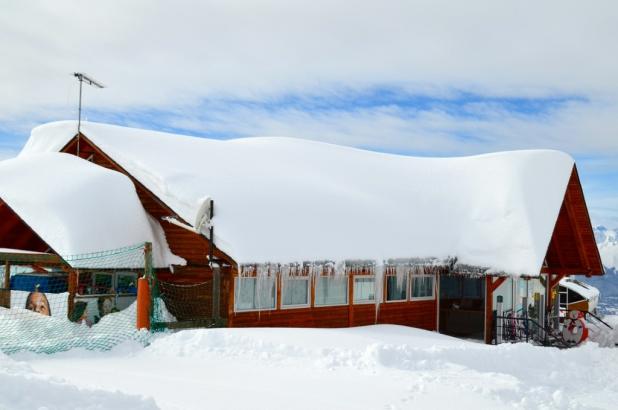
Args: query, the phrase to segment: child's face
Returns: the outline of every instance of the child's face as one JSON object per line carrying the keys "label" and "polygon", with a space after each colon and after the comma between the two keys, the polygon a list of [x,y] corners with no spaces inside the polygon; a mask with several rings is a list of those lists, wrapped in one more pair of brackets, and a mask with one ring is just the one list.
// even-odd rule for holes
{"label": "child's face", "polygon": [[38,313],[45,315],[50,316],[50,311],[49,306],[47,300],[43,294],[39,292],[34,292],[31,297],[27,309],[31,310]]}

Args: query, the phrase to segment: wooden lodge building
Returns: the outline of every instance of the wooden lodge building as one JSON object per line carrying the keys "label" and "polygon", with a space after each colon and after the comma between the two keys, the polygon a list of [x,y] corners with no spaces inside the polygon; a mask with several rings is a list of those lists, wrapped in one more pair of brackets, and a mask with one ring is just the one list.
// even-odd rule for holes
{"label": "wooden lodge building", "polygon": [[[540,310],[553,309],[557,283],[568,275],[603,275],[603,271],[575,163],[568,155],[554,151],[522,151],[449,159],[415,158],[384,154],[290,138],[254,138],[219,141],[85,122],[78,136],[75,122],[57,122],[36,128],[18,160],[37,162],[44,153],[60,152],[77,156],[96,165],[122,174],[134,184],[134,191],[148,219],[161,229],[161,234],[137,227],[112,234],[122,244],[153,241],[159,255],[155,271],[160,295],[172,316],[188,326],[210,322],[231,326],[347,327],[382,323],[406,325],[491,342],[493,316],[500,295],[503,310],[518,315]],[[62,255],[62,251],[51,246],[10,207],[4,203],[0,186],[0,247]],[[126,201],[106,201],[107,208],[120,213]],[[74,206],[91,207],[78,193],[74,193]],[[97,236],[97,227],[90,227],[89,236]]]}

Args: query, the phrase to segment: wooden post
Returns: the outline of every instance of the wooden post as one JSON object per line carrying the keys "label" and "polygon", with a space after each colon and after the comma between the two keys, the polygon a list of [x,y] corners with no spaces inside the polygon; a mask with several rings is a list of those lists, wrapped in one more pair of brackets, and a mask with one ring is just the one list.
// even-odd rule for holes
{"label": "wooden post", "polygon": [[144,276],[138,279],[137,294],[137,303],[136,326],[137,329],[150,329],[151,297],[151,291],[149,282],[152,278],[152,243],[146,242],[144,245]]}
{"label": "wooden post", "polygon": [[6,289],[10,289],[10,268],[11,266],[9,261],[5,261],[4,274],[4,288]]}
{"label": "wooden post", "polygon": [[4,288],[0,290],[0,306],[5,308],[10,309],[10,292],[11,294],[10,287],[10,263],[6,260],[4,268]]}
{"label": "wooden post", "polygon": [[239,269],[238,265],[233,265],[230,269],[229,275],[230,281],[228,288],[228,315],[227,319],[228,327],[234,327],[235,305],[235,297],[237,277],[239,276]]}
{"label": "wooden post", "polygon": [[144,277],[150,279],[152,274],[152,243],[148,242],[147,241],[144,245]]}
{"label": "wooden post", "polygon": [[506,277],[497,277],[495,281],[494,281],[492,276],[486,276],[485,279],[486,288],[485,307],[485,323],[484,338],[486,344],[491,344],[492,340],[493,326],[493,294],[497,289],[506,279]]}
{"label": "wooden post", "polygon": [[137,297],[137,304],[136,327],[138,329],[150,329],[150,312],[151,308],[150,304],[151,300],[150,295],[150,289],[148,279],[144,277],[138,278]]}
{"label": "wooden post", "polygon": [[348,276],[348,306],[349,312],[348,318],[349,322],[348,326],[350,327],[354,326],[354,304],[353,300],[354,296],[353,288],[354,282],[354,274],[351,269]]}
{"label": "wooden post", "polygon": [[493,305],[492,278],[491,276],[486,276],[485,279],[486,294],[485,299],[485,325],[484,338],[486,344],[490,344],[492,337],[493,316],[492,305]]}
{"label": "wooden post", "polygon": [[68,273],[68,306],[67,310],[68,318],[71,318],[73,310],[75,303],[75,298],[78,285],[78,271],[69,268]]}
{"label": "wooden post", "polygon": [[221,267],[217,263],[217,267],[214,267],[214,264],[211,263],[212,277],[213,277],[212,296],[213,305],[212,310],[212,317],[214,321],[218,323],[220,319],[220,305],[221,283]]}

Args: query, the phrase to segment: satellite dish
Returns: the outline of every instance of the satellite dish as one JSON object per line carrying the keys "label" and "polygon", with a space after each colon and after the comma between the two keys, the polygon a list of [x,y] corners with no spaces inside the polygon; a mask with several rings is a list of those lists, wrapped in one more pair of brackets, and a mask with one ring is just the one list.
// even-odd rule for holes
{"label": "satellite dish", "polygon": [[206,197],[200,201],[201,203],[196,216],[195,220],[194,227],[197,232],[201,232],[203,228],[209,228],[211,223],[211,219],[213,215],[213,201],[210,197]]}

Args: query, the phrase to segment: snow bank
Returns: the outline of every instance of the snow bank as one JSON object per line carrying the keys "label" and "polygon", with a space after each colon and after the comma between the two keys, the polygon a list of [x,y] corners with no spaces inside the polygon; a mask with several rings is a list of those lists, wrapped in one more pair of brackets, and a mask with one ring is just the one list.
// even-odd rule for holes
{"label": "snow bank", "polygon": [[618,315],[607,315],[602,318],[605,323],[612,327],[612,330],[597,321],[589,322],[587,323],[589,330],[589,339],[602,347],[615,348],[618,346]]}
{"label": "snow bank", "polygon": [[[456,256],[461,263],[514,274],[538,275],[548,246],[574,163],[572,157],[560,152],[543,150],[508,152],[460,158],[417,158],[373,152],[298,139],[266,137],[223,141],[189,137],[94,123],[82,123],[82,132],[190,224],[194,223],[205,198],[212,197],[215,204],[215,237],[216,245],[240,263],[276,262],[281,263],[323,260],[371,259],[381,261],[393,258],[432,257],[442,259]],[[28,157],[36,153],[60,150],[75,134],[75,122],[69,121],[48,124],[35,128],[20,157]]]}
{"label": "snow bank", "polygon": [[41,409],[55,410],[84,409],[157,409],[154,400],[141,397],[134,394],[130,395],[119,392],[108,392],[98,389],[87,389],[79,388],[62,380],[35,372],[31,367],[24,363],[19,363],[0,353],[0,409],[22,410]]}
{"label": "snow bank", "polygon": [[455,402],[461,408],[493,409],[498,408],[538,409],[613,409],[618,398],[618,380],[611,376],[618,371],[618,349],[603,349],[592,343],[566,350],[538,347],[526,344],[490,346],[457,339],[417,329],[388,325],[359,328],[337,329],[229,329],[191,330],[160,336],[148,347],[139,351],[76,354],[72,352],[52,356],[27,358],[28,364],[39,371],[66,378],[79,386],[97,385],[108,390],[136,392],[153,396],[160,407],[167,409],[225,408],[230,409],[264,408],[273,409],[402,409],[417,408],[452,409]]}
{"label": "snow bank", "polygon": [[63,256],[99,252],[134,245],[148,241],[153,243],[153,259],[156,266],[161,267],[185,262],[170,252],[160,224],[148,216],[141,205],[131,181],[124,175],[95,165],[71,155],[50,153],[0,161],[0,199],[7,203],[54,251]]}

